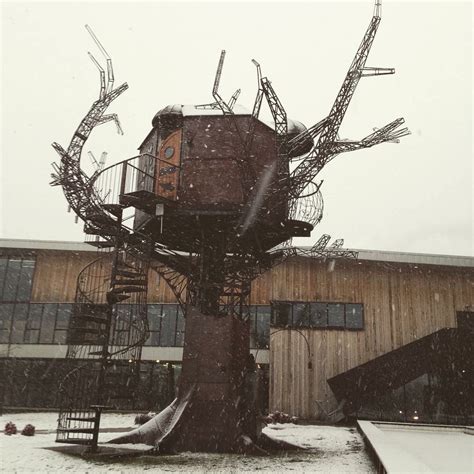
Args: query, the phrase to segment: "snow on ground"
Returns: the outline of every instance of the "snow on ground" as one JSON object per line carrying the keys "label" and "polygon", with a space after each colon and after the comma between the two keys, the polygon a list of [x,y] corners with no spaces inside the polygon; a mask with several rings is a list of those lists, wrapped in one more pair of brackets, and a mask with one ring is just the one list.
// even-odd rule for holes
{"label": "snow on ground", "polygon": [[[263,457],[197,453],[183,453],[172,456],[155,456],[147,455],[126,460],[110,461],[89,460],[42,448],[61,446],[55,440],[56,413],[22,413],[20,414],[4,414],[0,419],[1,428],[9,421],[16,423],[19,433],[26,423],[34,424],[37,430],[50,430],[38,434],[33,437],[26,437],[19,434],[11,436],[0,434],[0,470],[19,473],[34,472],[72,472],[76,473],[125,472],[138,472],[152,470],[159,472],[200,472],[229,473],[262,471],[285,472],[332,472],[343,473],[376,472],[366,452],[360,435],[354,428],[308,425],[271,425],[264,429],[266,433],[274,437],[309,448],[304,452],[287,452],[278,456]],[[133,425],[134,415],[112,414],[104,414],[101,429],[121,428],[125,431]],[[99,441],[104,442],[118,435],[116,431],[100,433]]]}
{"label": "snow on ground", "polygon": [[[34,425],[37,430],[56,430],[58,414],[57,412],[30,412],[26,413],[6,413],[0,416],[0,427],[3,433],[4,425],[9,421],[15,423],[19,431],[27,424],[30,423]],[[124,428],[124,432],[128,428],[134,428],[134,415],[128,414],[102,413],[100,429],[117,428]]]}

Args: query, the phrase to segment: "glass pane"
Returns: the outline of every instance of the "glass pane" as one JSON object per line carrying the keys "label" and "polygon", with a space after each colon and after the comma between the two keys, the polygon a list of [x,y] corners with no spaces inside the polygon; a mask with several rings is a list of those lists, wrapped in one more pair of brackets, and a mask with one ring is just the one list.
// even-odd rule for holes
{"label": "glass pane", "polygon": [[118,331],[127,331],[129,330],[131,314],[132,313],[130,304],[120,304],[122,305],[117,305],[116,310],[116,319],[115,317],[116,324],[115,329]]}
{"label": "glass pane", "polygon": [[13,304],[0,304],[0,343],[8,343],[9,341],[11,326],[13,310]]}
{"label": "glass pane", "polygon": [[309,326],[309,305],[306,303],[298,303],[293,305],[293,327]]}
{"label": "glass pane", "polygon": [[9,259],[8,264],[6,275],[6,280],[4,286],[3,299],[6,301],[16,301],[16,293],[21,267],[21,260],[17,260]]}
{"label": "glass pane", "polygon": [[52,341],[56,344],[64,344],[66,343],[66,339],[67,331],[65,330],[56,330],[54,333],[54,341]]}
{"label": "glass pane", "polygon": [[113,316],[114,326],[113,335],[113,344],[120,345],[127,345],[129,340],[130,330],[130,323],[133,310],[132,305],[128,304],[120,304],[115,307],[115,313]]}
{"label": "glass pane", "polygon": [[310,303],[310,327],[327,327],[327,303]]}
{"label": "glass pane", "polygon": [[8,304],[0,304],[0,329],[10,331],[11,327],[11,322],[13,313],[13,309],[14,305],[10,304],[6,303]]}
{"label": "glass pane", "polygon": [[328,303],[328,327],[344,327],[344,316],[345,318],[344,304]]}
{"label": "glass pane", "polygon": [[24,334],[26,327],[28,312],[28,304],[16,304],[14,310],[13,321],[11,333],[11,343],[20,344],[24,342]]}
{"label": "glass pane", "polygon": [[43,308],[43,304],[30,304],[29,311],[28,321],[27,325],[28,329],[32,329],[39,330],[41,326],[42,314]]}
{"label": "glass pane", "polygon": [[162,308],[162,312],[163,318],[162,317],[161,338],[160,345],[166,347],[170,347],[175,346],[176,327],[177,309],[178,305],[174,304],[164,304]]}
{"label": "glass pane", "polygon": [[3,300],[3,288],[5,280],[5,276],[7,265],[8,258],[0,258],[0,300]]}
{"label": "glass pane", "polygon": [[31,295],[31,291],[32,285],[35,262],[34,260],[23,260],[18,284],[17,297],[17,301],[29,301]]}
{"label": "glass pane", "polygon": [[145,345],[150,346],[159,346],[160,344],[160,332],[155,331],[151,331],[149,337],[146,342]]}
{"label": "glass pane", "polygon": [[257,339],[256,318],[256,307],[251,305],[250,310],[250,319],[249,317],[250,325],[250,348],[257,348]]}
{"label": "glass pane", "polygon": [[[429,396],[430,390],[431,392],[429,381],[428,374],[423,374],[423,375],[414,380],[411,381],[405,385],[405,401],[406,403],[405,408],[407,421],[412,422],[431,422],[433,408],[430,403]],[[452,398],[451,401],[455,401]]]}
{"label": "glass pane", "polygon": [[53,341],[55,322],[56,316],[57,304],[51,303],[44,304],[42,323],[40,334],[40,343],[52,343]]}
{"label": "glass pane", "polygon": [[37,344],[39,341],[39,335],[40,331],[36,329],[31,330],[27,329],[25,332],[24,341],[26,343],[32,343]]}
{"label": "glass pane", "polygon": [[257,306],[257,329],[256,333],[257,337],[257,348],[268,348],[269,344],[270,323],[271,309],[269,306]]}
{"label": "glass pane", "polygon": [[129,344],[130,337],[130,333],[127,329],[127,331],[121,330],[117,330],[114,334],[114,335],[113,345],[125,346]]}
{"label": "glass pane", "polygon": [[159,304],[149,304],[148,307],[148,313],[147,311],[149,327],[150,331],[159,331],[161,327],[161,305]]}
{"label": "glass pane", "polygon": [[185,322],[185,320],[184,315],[180,306],[178,306],[177,326],[176,337],[176,346],[181,348],[184,344]]}
{"label": "glass pane", "polygon": [[287,326],[291,325],[291,313],[292,307],[291,303],[283,303],[279,302],[272,305],[272,323],[276,326]]}
{"label": "glass pane", "polygon": [[363,329],[363,306],[360,304],[346,304],[346,327],[354,329]]}
{"label": "glass pane", "polygon": [[56,324],[56,329],[68,329],[69,321],[71,316],[72,310],[72,304],[59,304],[58,306]]}

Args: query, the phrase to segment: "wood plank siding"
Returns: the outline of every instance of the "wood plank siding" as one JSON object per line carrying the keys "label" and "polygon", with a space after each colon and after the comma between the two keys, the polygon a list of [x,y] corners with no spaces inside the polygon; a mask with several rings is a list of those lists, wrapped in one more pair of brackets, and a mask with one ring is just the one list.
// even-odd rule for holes
{"label": "wood plank siding", "polygon": [[[372,261],[373,260],[337,261],[332,272],[328,263],[296,256],[260,277],[253,283],[251,304],[268,305],[272,301],[311,301],[353,303],[362,303],[364,308],[364,328],[360,330],[338,329],[320,329],[280,330],[271,336],[270,353],[270,411],[278,410],[306,418],[324,418],[324,414],[336,408],[336,402],[325,380],[445,327],[456,327],[456,313],[474,305],[474,269],[470,267]],[[97,253],[38,250],[36,254],[36,265],[33,284],[32,302],[74,302],[77,276],[83,267],[97,257]],[[176,303],[173,293],[166,284],[154,271],[150,271],[148,302]],[[308,339],[310,349],[312,368],[308,368],[309,356],[306,342],[301,333]]]}
{"label": "wood plank siding", "polygon": [[270,352],[270,408],[306,418],[325,418],[324,414],[336,408],[336,402],[327,383],[327,379],[408,343],[445,327],[456,327],[456,312],[474,305],[474,272],[472,268],[361,261],[337,261],[334,271],[329,271],[328,264],[301,258],[294,258],[260,278],[254,284],[254,304],[267,304],[272,300],[360,303],[364,304],[364,330],[326,329],[301,329],[302,334],[308,339],[311,355],[312,369],[308,368],[308,350],[303,336],[298,331],[272,329]]}
{"label": "wood plank siding", "polygon": [[[36,256],[36,261],[33,282],[31,300],[33,302],[58,302],[63,303],[74,302],[76,292],[77,278],[82,269],[91,262],[103,255],[93,251],[89,252],[81,252],[40,250],[35,252]],[[149,275],[148,303],[175,303],[176,299],[168,286],[158,275],[155,271],[150,270]]]}
{"label": "wood plank siding", "polygon": [[33,282],[31,300],[33,302],[74,302],[76,291],[76,284],[78,275],[85,266],[97,258],[96,252],[66,252],[42,250],[36,253],[36,261]]}

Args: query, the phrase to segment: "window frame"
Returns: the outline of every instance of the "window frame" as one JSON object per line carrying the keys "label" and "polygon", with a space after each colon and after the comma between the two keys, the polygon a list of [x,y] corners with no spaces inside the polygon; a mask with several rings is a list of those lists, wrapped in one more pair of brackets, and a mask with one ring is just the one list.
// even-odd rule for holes
{"label": "window frame", "polygon": [[[361,331],[365,330],[365,314],[364,303],[360,302],[334,301],[310,301],[288,300],[270,300],[271,312],[271,326],[277,328],[300,329],[325,330],[354,331]],[[273,315],[277,304],[291,304],[291,313],[289,319],[292,323],[285,325],[276,324],[276,316]],[[305,325],[294,325],[294,306],[304,304],[308,305],[310,311],[309,318],[309,324]],[[329,314],[330,305],[343,305],[344,309],[344,322],[342,326],[330,325]],[[347,325],[348,305],[359,305],[361,310],[361,327],[348,327]],[[313,320],[314,320],[311,312],[313,304],[317,304],[326,305],[326,326],[319,326],[312,324]]]}
{"label": "window frame", "polygon": [[[5,265],[2,277],[2,283],[0,286],[0,303],[30,303],[32,294],[37,263],[35,256],[11,255],[0,255],[0,260],[6,260],[6,265]],[[11,298],[5,299],[5,289],[7,284],[10,261],[20,261],[20,265],[17,277],[15,283],[15,287]],[[24,276],[23,267],[23,262],[33,262],[33,269],[31,272],[31,282],[26,295],[24,299],[18,299],[18,295],[20,290],[20,282]]]}

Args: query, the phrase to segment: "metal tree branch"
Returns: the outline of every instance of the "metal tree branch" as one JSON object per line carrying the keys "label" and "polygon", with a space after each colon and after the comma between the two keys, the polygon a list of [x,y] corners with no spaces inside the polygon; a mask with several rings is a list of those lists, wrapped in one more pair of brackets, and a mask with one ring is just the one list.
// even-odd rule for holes
{"label": "metal tree branch", "polygon": [[[359,81],[361,77],[388,74],[394,74],[394,68],[368,68],[364,66],[366,62],[381,20],[381,3],[377,0],[375,4],[374,14],[348,71],[330,112],[324,124],[321,128],[319,139],[311,151],[291,174],[290,197],[297,200],[308,184],[312,181],[325,165],[339,153],[364,147],[361,145],[343,145],[337,139],[339,129]],[[394,135],[403,136],[407,130],[397,132],[392,128],[387,139],[378,140],[381,137],[364,142],[365,147],[392,140]]]}

